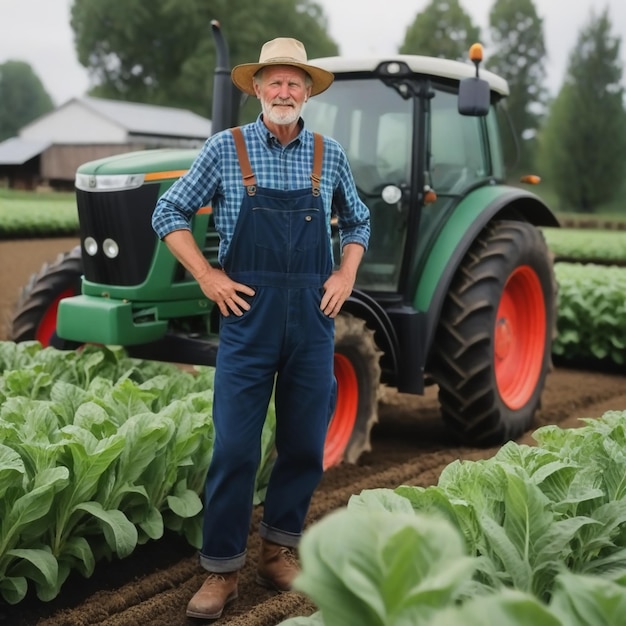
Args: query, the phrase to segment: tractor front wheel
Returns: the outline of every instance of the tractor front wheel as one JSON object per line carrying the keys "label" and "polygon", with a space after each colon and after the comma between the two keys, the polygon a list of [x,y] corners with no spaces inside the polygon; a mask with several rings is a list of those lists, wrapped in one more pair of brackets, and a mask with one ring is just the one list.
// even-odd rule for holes
{"label": "tractor front wheel", "polygon": [[17,342],[32,340],[37,340],[45,347],[53,344],[60,348],[73,349],[78,344],[60,341],[56,336],[58,306],[61,299],[80,294],[81,290],[81,277],[83,269],[80,245],[70,251],[60,254],[54,262],[44,264],[38,273],[33,274],[21,291],[11,320],[9,324],[8,335],[9,340]]}
{"label": "tractor front wheel", "polygon": [[459,437],[463,444],[497,445],[521,435],[531,426],[552,361],[551,348],[556,322],[556,285],[552,260],[541,231],[529,223],[516,221],[496,221],[486,226],[473,244],[457,271],[443,306],[429,366],[432,377],[439,386],[439,398],[443,419]]}
{"label": "tractor front wheel", "polygon": [[374,332],[365,326],[365,321],[348,314],[340,314],[335,321],[335,341],[334,372],[337,383],[337,396],[336,407],[328,429],[324,453],[324,468],[326,469],[342,462],[355,463],[363,451],[371,450],[370,431],[378,416],[378,396],[381,374],[380,361],[381,353],[374,340]]}

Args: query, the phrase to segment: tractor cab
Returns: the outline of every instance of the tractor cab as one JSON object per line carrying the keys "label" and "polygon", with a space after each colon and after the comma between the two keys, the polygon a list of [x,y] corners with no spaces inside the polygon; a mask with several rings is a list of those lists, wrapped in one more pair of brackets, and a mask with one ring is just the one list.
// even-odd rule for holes
{"label": "tractor cab", "polygon": [[[398,56],[391,59],[375,59],[356,62],[341,58],[319,59],[313,62],[335,73],[336,79],[332,88],[307,102],[303,116],[309,129],[337,138],[346,151],[361,198],[370,207],[373,236],[358,275],[357,286],[365,291],[405,293],[410,269],[427,250],[426,243],[447,218],[452,207],[473,187],[504,179],[504,170],[498,145],[486,145],[494,133],[484,131],[496,124],[495,106],[499,98],[508,93],[506,81],[484,71],[481,79],[471,77],[474,71],[471,65],[442,59],[414,56]],[[475,81],[484,87],[477,97],[475,89],[468,97],[482,100],[482,109],[471,115],[460,115],[459,109],[466,106],[459,90],[459,78]]]}

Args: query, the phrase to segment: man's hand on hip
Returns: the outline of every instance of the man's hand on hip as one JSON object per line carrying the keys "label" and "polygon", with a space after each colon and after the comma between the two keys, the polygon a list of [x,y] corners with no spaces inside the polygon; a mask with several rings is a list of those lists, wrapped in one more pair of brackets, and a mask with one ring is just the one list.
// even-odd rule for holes
{"label": "man's hand on hip", "polygon": [[215,302],[224,316],[227,317],[232,313],[240,317],[246,311],[250,309],[250,305],[242,295],[254,296],[255,292],[251,287],[234,281],[228,277],[224,271],[213,268],[198,278],[198,282],[204,294],[211,300]]}

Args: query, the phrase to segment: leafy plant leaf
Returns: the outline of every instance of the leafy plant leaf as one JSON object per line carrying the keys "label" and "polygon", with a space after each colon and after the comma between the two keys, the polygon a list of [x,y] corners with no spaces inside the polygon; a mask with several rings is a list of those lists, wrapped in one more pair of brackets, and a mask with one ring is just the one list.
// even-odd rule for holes
{"label": "leafy plant leaf", "polygon": [[22,601],[25,597],[28,590],[28,584],[26,578],[14,576],[6,576],[1,578],[0,579],[0,594],[7,603],[15,605]]}
{"label": "leafy plant leaf", "polygon": [[138,534],[136,528],[120,510],[105,510],[98,502],[84,502],[76,505],[76,509],[85,511],[97,519],[104,533],[107,543],[113,552],[117,554],[120,558],[130,555],[137,545]]}
{"label": "leafy plant leaf", "polygon": [[426,624],[433,611],[448,604],[471,577],[475,561],[465,556],[461,537],[445,520],[413,514],[343,509],[329,515],[306,531],[302,539],[300,550],[303,568],[295,583],[295,587],[311,596],[321,610],[326,626],[336,626],[354,623],[373,625],[402,624]]}
{"label": "leafy plant leaf", "polygon": [[186,481],[181,481],[175,486],[174,494],[167,497],[167,502],[170,509],[177,515],[182,518],[188,518],[197,515],[202,509],[202,503],[197,493],[186,488]]}
{"label": "leafy plant leaf", "polygon": [[18,564],[13,566],[12,569],[15,573],[32,580],[36,583],[37,593],[41,596],[46,597],[45,590],[49,588],[55,588],[58,580],[58,564],[57,560],[51,553],[49,549],[11,549],[6,554],[20,560]]}

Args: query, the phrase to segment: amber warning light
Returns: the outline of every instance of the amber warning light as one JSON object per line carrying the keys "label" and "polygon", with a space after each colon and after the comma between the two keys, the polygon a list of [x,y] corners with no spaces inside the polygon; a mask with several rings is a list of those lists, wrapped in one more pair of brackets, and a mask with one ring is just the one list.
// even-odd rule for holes
{"label": "amber warning light", "polygon": [[483,59],[483,46],[479,43],[475,43],[470,47],[469,54],[470,60],[475,63],[480,63]]}
{"label": "amber warning light", "polygon": [[520,182],[532,185],[537,185],[541,182],[541,178],[537,175],[529,174],[530,175],[525,175],[520,178]]}

